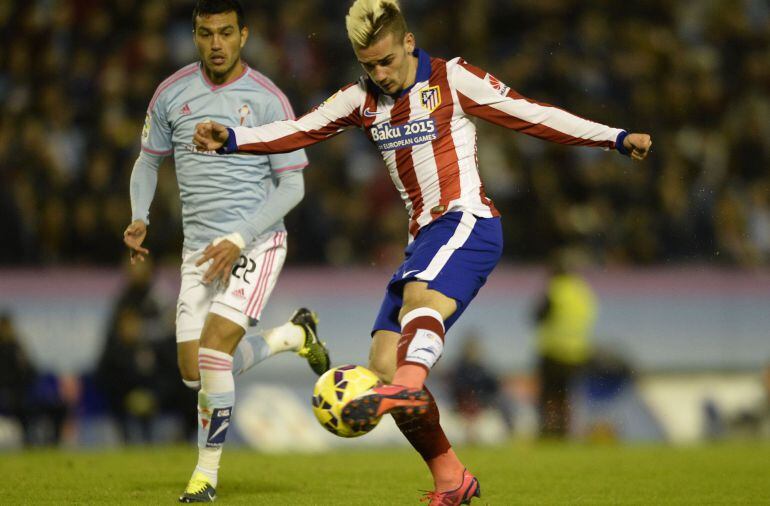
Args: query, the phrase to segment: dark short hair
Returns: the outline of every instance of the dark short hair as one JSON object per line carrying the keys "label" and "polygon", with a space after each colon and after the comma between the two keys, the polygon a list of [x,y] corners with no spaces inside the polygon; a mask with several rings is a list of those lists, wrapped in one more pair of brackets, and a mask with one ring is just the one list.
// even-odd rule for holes
{"label": "dark short hair", "polygon": [[239,0],[198,0],[192,12],[192,20],[193,32],[196,28],[196,17],[215,14],[219,14],[233,11],[236,13],[239,29],[244,28],[244,12]]}

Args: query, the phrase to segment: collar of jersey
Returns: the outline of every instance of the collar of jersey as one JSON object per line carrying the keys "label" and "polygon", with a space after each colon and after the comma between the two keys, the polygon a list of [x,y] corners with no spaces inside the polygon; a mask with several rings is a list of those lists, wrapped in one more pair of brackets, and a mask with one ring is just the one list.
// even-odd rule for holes
{"label": "collar of jersey", "polygon": [[402,91],[398,96],[402,97],[408,94],[414,86],[417,83],[429,80],[431,73],[431,63],[429,54],[422,49],[416,48],[412,54],[418,58],[418,66],[415,81],[412,85]]}
{"label": "collar of jersey", "polygon": [[[396,95],[390,95],[395,99],[408,95],[415,84],[421,82],[429,80],[431,73],[431,63],[429,54],[422,49],[416,48],[411,55],[418,57],[418,66],[415,81],[412,85],[406,88]],[[372,88],[376,91],[380,90],[372,81]]]}
{"label": "collar of jersey", "polygon": [[199,62],[199,71],[202,78],[207,87],[212,91],[215,91],[229,86],[239,81],[250,72],[251,69],[245,61],[241,60],[241,62],[244,68],[243,72],[236,78],[230,82],[218,85],[210,81],[208,77],[205,73],[202,62]]}

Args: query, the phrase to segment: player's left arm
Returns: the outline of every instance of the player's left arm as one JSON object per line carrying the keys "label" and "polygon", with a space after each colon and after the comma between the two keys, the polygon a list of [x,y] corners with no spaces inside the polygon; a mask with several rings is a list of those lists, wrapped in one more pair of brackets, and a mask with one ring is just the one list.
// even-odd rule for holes
{"label": "player's left arm", "polygon": [[[304,183],[302,169],[309,164],[304,149],[287,153],[268,155],[272,178],[276,186],[253,214],[241,222],[232,233],[217,239],[207,247],[196,265],[201,265],[211,259],[212,263],[203,278],[206,283],[219,279],[226,283],[233,265],[247,245],[252,243],[256,238],[278,222],[304,198]],[[279,121],[294,121],[294,113],[285,95],[267,97],[261,104],[259,123],[270,124]]]}
{"label": "player's left arm", "polygon": [[[244,238],[244,242],[248,244],[286,216],[304,197],[304,190],[303,169],[309,164],[305,151],[301,149],[292,152],[271,154],[267,156],[270,166],[272,179],[275,184],[275,188],[268,196],[257,211],[245,220],[237,227],[236,232]],[[294,113],[288,100],[283,94],[278,95],[274,94],[262,102],[260,110],[259,124],[266,125],[281,121],[291,121],[295,119]]]}
{"label": "player's left arm", "polygon": [[243,221],[234,232],[214,240],[204,251],[200,259],[196,262],[196,266],[212,261],[203,278],[203,282],[207,284],[219,278],[223,284],[227,283],[233,265],[238,259],[245,248],[257,237],[279,221],[304,198],[304,182],[301,168],[280,172],[275,176],[276,188],[249,219]]}
{"label": "player's left arm", "polygon": [[625,130],[611,127],[579,117],[562,109],[524,97],[498,80],[492,75],[460,59],[454,65],[449,73],[450,85],[456,89],[460,105],[465,113],[484,119],[498,125],[549,141],[568,145],[593,146],[608,149],[613,149],[636,160],[643,160],[648,154],[652,144],[650,135],[643,133],[630,133]]}

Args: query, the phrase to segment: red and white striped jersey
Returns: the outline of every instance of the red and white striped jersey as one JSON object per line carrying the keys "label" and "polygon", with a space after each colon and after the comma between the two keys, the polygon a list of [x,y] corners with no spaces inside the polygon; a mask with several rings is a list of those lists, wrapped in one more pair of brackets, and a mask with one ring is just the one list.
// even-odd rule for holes
{"label": "red and white striped jersey", "polygon": [[366,77],[341,89],[317,108],[296,120],[277,122],[255,128],[241,127],[231,128],[234,134],[228,143],[228,149],[264,154],[293,151],[327,139],[351,127],[361,128],[378,148],[409,215],[409,237],[413,239],[421,228],[446,212],[465,211],[480,217],[500,216],[486,193],[478,171],[476,128],[470,117],[475,116],[505,127],[557,143],[613,149],[624,131],[586,120],[552,106],[525,98],[499,81],[492,75],[458,58],[449,61],[430,57],[419,48],[415,52],[419,61],[415,84],[396,97],[385,94]]}

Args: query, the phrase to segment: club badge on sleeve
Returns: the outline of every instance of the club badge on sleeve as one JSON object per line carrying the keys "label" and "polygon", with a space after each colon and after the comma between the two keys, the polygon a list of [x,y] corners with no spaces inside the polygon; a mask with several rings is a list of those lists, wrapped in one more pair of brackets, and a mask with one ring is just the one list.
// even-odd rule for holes
{"label": "club badge on sleeve", "polygon": [[141,135],[142,142],[146,142],[149,138],[151,127],[151,116],[149,112],[146,115]]}

